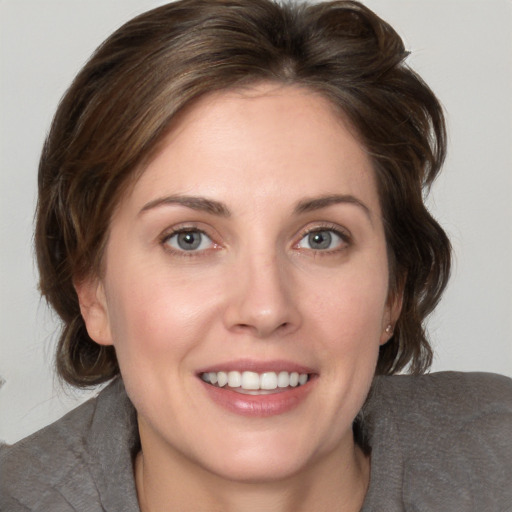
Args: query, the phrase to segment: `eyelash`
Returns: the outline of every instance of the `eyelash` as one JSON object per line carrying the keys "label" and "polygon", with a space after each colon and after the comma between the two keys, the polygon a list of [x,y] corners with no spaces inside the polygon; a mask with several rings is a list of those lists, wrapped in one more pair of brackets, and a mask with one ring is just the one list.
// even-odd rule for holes
{"label": "eyelash", "polygon": [[[214,242],[213,238],[205,231],[193,225],[189,225],[172,229],[163,233],[159,239],[160,244],[170,253],[183,257],[195,257],[204,255],[212,250],[218,249],[221,245]],[[313,227],[302,232],[298,242],[294,243],[293,247],[303,252],[311,252],[315,255],[324,256],[332,255],[343,251],[352,244],[352,238],[350,234],[336,225],[329,224]],[[194,250],[176,249],[170,246],[169,241],[172,237],[179,235],[183,233],[198,233],[206,237],[210,240],[213,247],[206,249]],[[324,249],[302,248],[298,246],[305,238],[314,233],[330,232],[339,237],[343,243],[342,247],[338,247],[333,249]]]}
{"label": "eyelash", "polygon": [[[175,228],[162,234],[159,240],[160,244],[165,247],[164,249],[174,255],[182,257],[197,257],[203,255],[211,250],[215,250],[221,246],[215,243],[210,235],[203,230],[195,226],[182,226],[184,227]],[[198,233],[208,238],[213,246],[209,249],[195,250],[189,250],[181,249],[183,250],[176,249],[169,245],[169,240],[173,237],[184,233]]]}
{"label": "eyelash", "polygon": [[313,252],[315,256],[327,256],[339,253],[347,249],[353,242],[352,237],[348,231],[341,229],[338,225],[326,224],[327,225],[316,226],[306,230],[301,233],[299,241],[293,245],[300,250],[299,244],[307,237],[312,234],[324,232],[329,232],[333,233],[340,238],[343,243],[341,247],[330,249],[320,250],[322,249],[305,249],[303,250]]}

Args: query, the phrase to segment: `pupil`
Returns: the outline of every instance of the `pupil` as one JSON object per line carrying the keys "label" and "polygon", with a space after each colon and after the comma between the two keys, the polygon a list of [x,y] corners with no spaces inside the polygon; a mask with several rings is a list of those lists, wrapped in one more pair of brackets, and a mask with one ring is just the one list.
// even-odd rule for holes
{"label": "pupil", "polygon": [[331,244],[332,238],[331,234],[327,231],[322,231],[320,232],[313,233],[309,235],[309,242],[311,247],[315,249],[325,249],[329,248],[330,244]]}
{"label": "pupil", "polygon": [[190,232],[179,233],[177,241],[180,248],[188,251],[193,250],[198,248],[201,242],[201,237],[200,233]]}

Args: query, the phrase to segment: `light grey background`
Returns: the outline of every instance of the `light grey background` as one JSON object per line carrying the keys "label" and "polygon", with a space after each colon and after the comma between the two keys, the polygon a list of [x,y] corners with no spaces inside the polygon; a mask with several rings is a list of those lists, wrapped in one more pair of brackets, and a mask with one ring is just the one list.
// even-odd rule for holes
{"label": "light grey background", "polygon": [[[450,151],[444,174],[434,187],[431,207],[452,238],[456,256],[453,278],[439,309],[430,322],[430,332],[436,352],[434,370],[490,371],[512,376],[512,96],[512,6],[511,0],[367,0],[366,4],[395,26],[413,53],[409,61],[440,97],[447,111],[450,139]],[[77,71],[100,42],[122,23],[137,14],[165,2],[142,0],[0,0],[0,374],[6,382],[0,392],[0,439],[13,442],[56,419],[84,398],[84,394],[62,389],[52,374],[52,357],[56,321],[38,296],[32,250],[33,211],[35,203],[37,162],[44,137],[59,99]]]}

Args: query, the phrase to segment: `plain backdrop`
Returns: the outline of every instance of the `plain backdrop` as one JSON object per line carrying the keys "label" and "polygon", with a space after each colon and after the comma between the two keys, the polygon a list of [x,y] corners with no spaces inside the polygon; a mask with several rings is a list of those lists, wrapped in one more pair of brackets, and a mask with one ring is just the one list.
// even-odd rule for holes
{"label": "plain backdrop", "polygon": [[[508,0],[367,0],[366,4],[392,24],[403,37],[412,54],[409,61],[439,96],[447,112],[450,146],[444,173],[435,186],[429,202],[432,210],[450,235],[455,249],[455,265],[450,286],[438,310],[428,323],[436,355],[433,370],[486,371],[512,375],[512,96],[512,3]],[[38,295],[32,243],[33,215],[36,198],[36,178],[38,158],[44,138],[59,99],[78,70],[98,44],[116,28],[135,15],[165,2],[142,0],[0,0],[0,374],[4,382],[0,392],[0,440],[14,442],[57,418],[91,394],[61,388],[53,373],[52,360],[57,322]]]}

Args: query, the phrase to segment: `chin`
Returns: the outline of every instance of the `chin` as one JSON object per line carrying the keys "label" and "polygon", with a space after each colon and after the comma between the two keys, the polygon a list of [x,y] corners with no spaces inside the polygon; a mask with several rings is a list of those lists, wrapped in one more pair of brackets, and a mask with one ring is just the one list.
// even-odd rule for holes
{"label": "chin", "polygon": [[268,431],[265,435],[255,434],[250,442],[240,443],[233,442],[228,446],[223,446],[211,451],[200,463],[210,472],[226,480],[243,483],[257,483],[274,482],[292,477],[314,464],[315,452],[312,445],[309,450],[307,439],[299,436],[290,436],[289,431],[285,434],[268,436]]}
{"label": "chin", "polygon": [[296,457],[290,458],[291,453],[282,456],[269,453],[265,450],[257,456],[238,456],[234,460],[224,461],[222,465],[218,467],[212,468],[209,470],[226,480],[242,483],[253,484],[282,481],[292,477],[307,468],[307,462]]}

